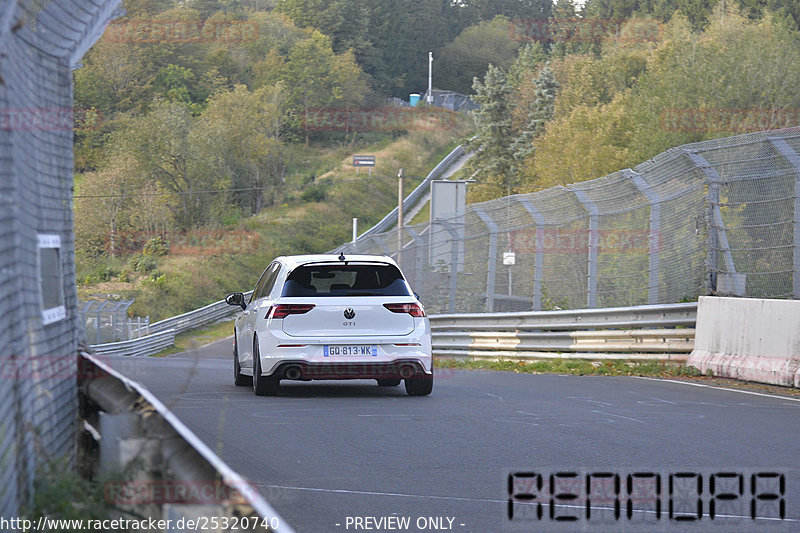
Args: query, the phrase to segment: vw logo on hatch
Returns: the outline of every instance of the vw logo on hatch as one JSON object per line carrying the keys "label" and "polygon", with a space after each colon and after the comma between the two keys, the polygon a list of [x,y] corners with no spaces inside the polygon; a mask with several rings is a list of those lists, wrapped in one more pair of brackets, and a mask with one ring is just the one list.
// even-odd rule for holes
{"label": "vw logo on hatch", "polygon": [[354,318],[355,314],[356,314],[354,310],[351,308],[347,308],[344,312],[344,317],[349,320]]}

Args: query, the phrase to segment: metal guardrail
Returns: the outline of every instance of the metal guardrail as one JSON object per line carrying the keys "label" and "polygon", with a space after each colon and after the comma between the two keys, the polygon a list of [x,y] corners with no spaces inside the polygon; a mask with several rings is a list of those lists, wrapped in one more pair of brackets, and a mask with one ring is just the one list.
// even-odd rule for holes
{"label": "metal guardrail", "polygon": [[176,333],[174,329],[169,329],[131,340],[100,344],[90,346],[95,354],[105,356],[111,355],[138,356],[148,356],[159,352],[168,347],[173,346]]}
{"label": "metal guardrail", "polygon": [[465,330],[574,330],[605,328],[610,329],[626,328],[635,329],[650,327],[662,327],[695,326],[697,313],[697,302],[675,304],[651,305],[612,308],[496,313],[446,314],[429,316],[432,330],[454,329]]}
{"label": "metal guardrail", "polygon": [[620,308],[511,313],[436,315],[430,317],[433,339],[433,352],[435,356],[451,357],[536,359],[562,357],[603,359],[624,357],[630,359],[684,359],[693,348],[697,308],[697,303],[644,306]]}
{"label": "metal guardrail", "polygon": [[[227,518],[238,530],[283,533],[293,533],[292,529],[254,487],[226,464],[145,387],[116,371],[91,354],[80,353],[78,377],[81,419],[86,438],[93,440],[86,452],[98,453],[96,477],[117,472],[104,486],[104,494],[117,509],[140,519],[171,520],[168,531],[191,530],[192,526],[176,526],[180,520],[202,523],[203,517]],[[120,478],[118,473],[128,473]]]}
{"label": "metal guardrail", "polygon": [[[170,329],[174,330],[176,335],[195,328],[221,320],[238,312],[239,308],[228,305],[224,299],[195,310],[173,317],[156,322],[150,325],[150,331],[153,333]],[[245,297],[248,297],[253,291],[245,293]]]}
{"label": "metal guardrail", "polygon": [[[151,324],[149,335],[125,341],[92,345],[92,350],[99,355],[144,356],[153,355],[174,344],[175,336],[186,331],[219,321],[237,313],[240,309],[228,305],[224,299],[195,310]],[[248,297],[253,291],[249,291],[244,296]]]}

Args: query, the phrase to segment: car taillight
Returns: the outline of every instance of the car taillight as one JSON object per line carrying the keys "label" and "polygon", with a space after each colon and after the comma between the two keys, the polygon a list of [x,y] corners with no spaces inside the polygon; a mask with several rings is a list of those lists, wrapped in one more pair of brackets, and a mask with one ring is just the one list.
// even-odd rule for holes
{"label": "car taillight", "polygon": [[267,319],[281,319],[294,314],[303,314],[308,312],[316,306],[312,304],[278,304],[270,307],[267,314]]}
{"label": "car taillight", "polygon": [[384,304],[384,307],[391,311],[395,313],[407,313],[414,317],[424,317],[426,316],[424,311],[420,305],[413,303],[400,303],[396,304]]}

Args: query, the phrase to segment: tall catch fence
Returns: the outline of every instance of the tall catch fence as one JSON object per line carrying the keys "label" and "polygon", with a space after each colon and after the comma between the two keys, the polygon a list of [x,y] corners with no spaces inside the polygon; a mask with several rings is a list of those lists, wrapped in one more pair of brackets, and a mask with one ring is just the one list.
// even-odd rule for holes
{"label": "tall catch fence", "polygon": [[75,280],[72,205],[74,114],[72,92],[72,71],[86,50],[102,35],[120,0],[8,0],[0,3],[0,459],[0,517],[15,517],[31,505],[37,469],[49,459],[61,458],[75,462],[78,431],[78,399],[76,377],[79,343],[83,341],[82,326],[78,319]]}
{"label": "tall catch fence", "polygon": [[[675,147],[636,167],[592,180],[470,205],[448,217],[402,228],[401,266],[430,313],[453,313],[595,308],[695,301],[699,296],[711,294],[777,298],[800,298],[800,127],[724,138]],[[364,236],[341,248],[347,253],[387,254],[398,258],[396,230]]]}

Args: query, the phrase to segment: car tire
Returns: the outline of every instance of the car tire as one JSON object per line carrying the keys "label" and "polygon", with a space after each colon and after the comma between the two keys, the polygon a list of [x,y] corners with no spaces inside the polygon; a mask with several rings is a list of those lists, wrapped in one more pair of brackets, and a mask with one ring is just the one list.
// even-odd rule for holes
{"label": "car tire", "polygon": [[234,382],[235,386],[247,386],[252,385],[253,380],[252,376],[247,376],[242,374],[239,360],[238,355],[238,345],[235,332],[234,335],[233,365]]}
{"label": "car tire", "polygon": [[253,381],[253,387],[255,395],[260,396],[274,396],[278,394],[280,379],[275,376],[262,376],[261,371],[260,356],[257,338],[254,342],[253,355],[254,362]]}
{"label": "car tire", "polygon": [[402,380],[399,378],[387,378],[383,379],[376,379],[378,386],[383,387],[391,387],[398,386]]}
{"label": "car tire", "polygon": [[431,394],[433,387],[433,374],[418,373],[411,377],[404,380],[406,391],[409,396],[425,396]]}

